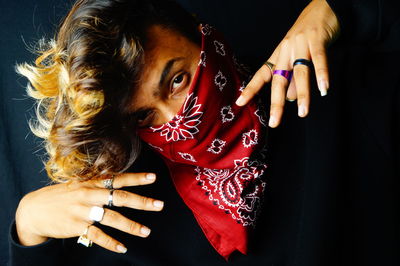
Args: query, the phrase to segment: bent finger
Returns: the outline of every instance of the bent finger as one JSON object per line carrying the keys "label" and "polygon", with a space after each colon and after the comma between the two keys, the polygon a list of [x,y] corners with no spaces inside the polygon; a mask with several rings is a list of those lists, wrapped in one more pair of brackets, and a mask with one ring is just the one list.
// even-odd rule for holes
{"label": "bent finger", "polygon": [[97,227],[93,225],[92,225],[88,227],[87,238],[95,243],[100,246],[111,251],[119,253],[126,253],[127,249],[123,244],[110,236],[104,233],[102,230]]}
{"label": "bent finger", "polygon": [[112,227],[119,230],[130,234],[133,235],[145,238],[146,237],[150,234],[151,230],[147,227],[129,219],[117,212],[109,209],[105,209],[105,212],[103,218],[100,223],[104,225]]}

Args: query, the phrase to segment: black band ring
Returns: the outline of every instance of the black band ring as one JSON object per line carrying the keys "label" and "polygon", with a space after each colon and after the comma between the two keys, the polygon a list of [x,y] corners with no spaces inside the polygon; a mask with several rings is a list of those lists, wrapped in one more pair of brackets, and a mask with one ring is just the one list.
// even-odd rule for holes
{"label": "black band ring", "polygon": [[298,59],[294,61],[293,66],[293,67],[297,65],[305,65],[311,68],[313,68],[313,64],[312,61],[305,59]]}

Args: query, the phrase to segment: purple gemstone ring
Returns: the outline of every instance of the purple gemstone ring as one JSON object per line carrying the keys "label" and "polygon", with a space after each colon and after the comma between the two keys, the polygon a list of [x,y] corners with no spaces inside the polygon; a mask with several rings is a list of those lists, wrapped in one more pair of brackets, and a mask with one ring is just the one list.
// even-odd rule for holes
{"label": "purple gemstone ring", "polygon": [[273,73],[273,75],[280,75],[284,77],[290,82],[293,74],[293,71],[283,70],[274,70]]}

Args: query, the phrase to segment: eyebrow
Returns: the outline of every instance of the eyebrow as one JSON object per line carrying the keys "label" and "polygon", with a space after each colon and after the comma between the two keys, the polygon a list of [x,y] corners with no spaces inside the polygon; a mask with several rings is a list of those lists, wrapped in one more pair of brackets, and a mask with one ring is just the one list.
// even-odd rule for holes
{"label": "eyebrow", "polygon": [[185,59],[182,57],[178,57],[176,58],[170,59],[166,64],[162,72],[159,83],[159,89],[161,88],[165,81],[165,80],[169,74],[175,62]]}
{"label": "eyebrow", "polygon": [[[179,61],[184,59],[184,57],[177,57],[169,60],[165,65],[160,78],[158,87],[154,93],[154,95],[157,95],[161,90],[162,86],[165,82],[165,81],[171,70],[175,62]],[[136,115],[140,113],[140,112],[144,112],[150,110],[150,108],[143,107],[145,108],[140,108],[131,112],[131,115]]]}

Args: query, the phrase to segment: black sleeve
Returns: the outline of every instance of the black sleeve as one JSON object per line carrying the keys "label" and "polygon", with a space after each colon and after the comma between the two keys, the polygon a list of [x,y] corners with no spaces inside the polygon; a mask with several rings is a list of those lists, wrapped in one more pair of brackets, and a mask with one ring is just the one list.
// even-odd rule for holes
{"label": "black sleeve", "polygon": [[398,27],[398,25],[400,17],[400,1],[396,0],[327,0],[328,3],[338,17],[341,29],[341,36],[347,40],[358,43],[378,43],[384,41],[391,33],[393,26]]}
{"label": "black sleeve", "polygon": [[60,258],[62,258],[62,240],[54,239],[50,239],[45,242],[38,245],[32,246],[23,246],[19,243],[18,234],[17,236],[15,221],[10,225],[9,234],[9,266],[34,266],[38,265],[43,266],[49,266],[60,265]]}

